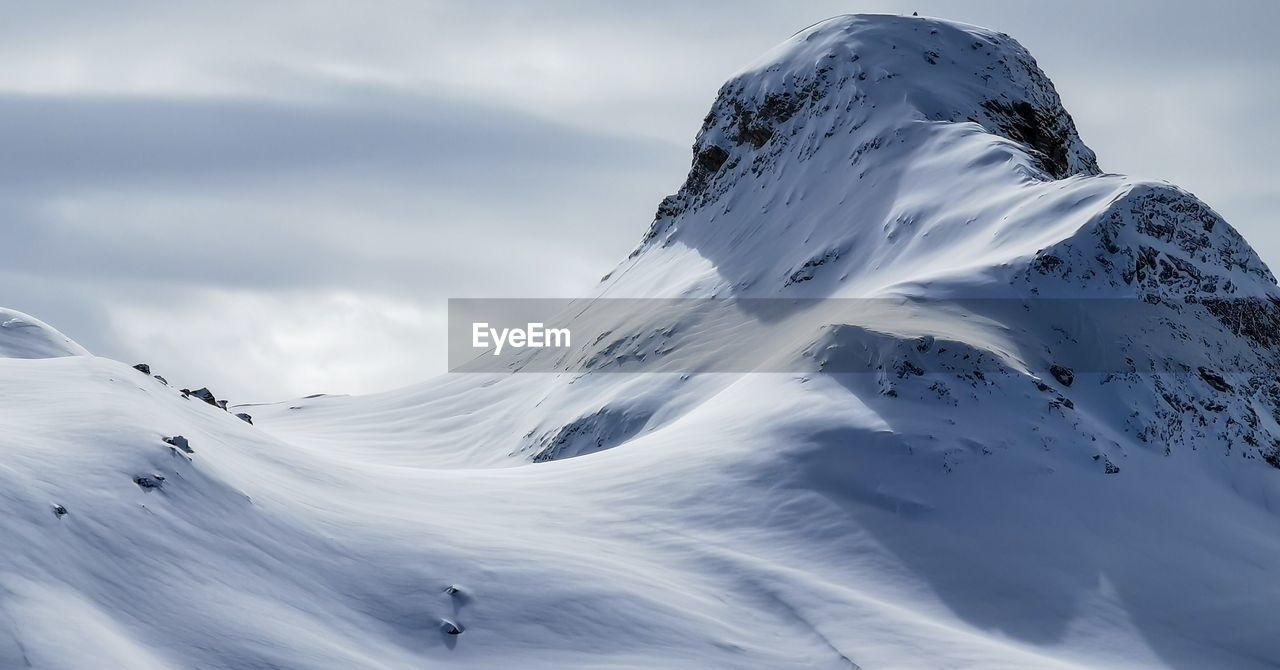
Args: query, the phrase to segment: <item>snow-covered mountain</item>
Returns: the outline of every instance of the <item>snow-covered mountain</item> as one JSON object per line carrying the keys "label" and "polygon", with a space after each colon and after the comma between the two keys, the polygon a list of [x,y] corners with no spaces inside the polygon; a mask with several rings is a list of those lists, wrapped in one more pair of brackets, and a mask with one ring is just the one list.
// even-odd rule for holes
{"label": "snow-covered mountain", "polygon": [[[1103,174],[1044,74],[1014,39],[976,27],[917,17],[846,16],[804,29],[731,79],[721,90],[694,143],[692,168],[679,192],[663,201],[642,243],[582,303],[614,298],[838,299],[897,305],[851,321],[762,328],[775,373],[607,374],[599,368],[687,345],[700,314],[686,314],[680,329],[632,315],[648,336],[576,341],[583,370],[558,374],[458,374],[367,398],[322,396],[227,411],[126,364],[92,356],[47,325],[12,311],[0,316],[0,668],[567,668],[984,668],[1095,667],[1259,668],[1280,666],[1275,613],[1280,604],[1280,289],[1245,240],[1207,206],[1172,185]],[[1065,309],[1025,310],[1050,299]]]}

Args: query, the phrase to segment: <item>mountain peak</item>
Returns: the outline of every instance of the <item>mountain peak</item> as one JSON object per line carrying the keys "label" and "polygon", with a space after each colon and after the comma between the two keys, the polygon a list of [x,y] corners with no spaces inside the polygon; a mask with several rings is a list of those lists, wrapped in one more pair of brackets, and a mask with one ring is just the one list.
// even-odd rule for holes
{"label": "mountain peak", "polygon": [[821,22],[798,33],[734,76],[721,90],[717,106],[737,113],[725,115],[712,109],[717,122],[703,128],[706,140],[719,140],[716,130],[756,143],[768,134],[768,122],[779,118],[779,112],[799,111],[811,102],[808,112],[828,112],[840,106],[849,113],[844,122],[866,122],[875,117],[889,117],[886,122],[917,120],[978,123],[990,132],[1017,142],[1033,152],[1046,173],[1056,178],[1100,172],[1094,154],[1083,142],[1051,83],[1028,51],[1010,36],[970,25],[929,18],[882,15],[845,15]]}
{"label": "mountain peak", "polygon": [[1010,36],[969,25],[928,18],[881,15],[847,15],[827,20],[800,31],[733,76],[721,89],[696,138],[692,168],[680,192],[664,200],[646,241],[664,232],[669,218],[717,199],[736,179],[732,171],[744,168],[758,177],[778,165],[783,154],[806,161],[824,145],[840,144],[854,163],[862,155],[902,136],[910,125],[924,123],[975,123],[985,132],[1011,142],[1030,157],[1030,163],[1046,180],[1101,173],[1094,154],[1083,142],[1053,86],[1026,49]]}

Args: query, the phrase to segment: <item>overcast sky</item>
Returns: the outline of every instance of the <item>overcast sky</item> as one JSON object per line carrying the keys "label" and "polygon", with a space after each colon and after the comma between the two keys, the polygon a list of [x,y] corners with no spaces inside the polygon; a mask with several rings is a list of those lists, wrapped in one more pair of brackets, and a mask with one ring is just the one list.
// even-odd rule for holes
{"label": "overcast sky", "polygon": [[838,13],[883,12],[939,16],[1006,31],[1027,46],[1050,77],[1105,170],[1168,179],[1199,195],[1246,235],[1267,263],[1280,267],[1278,113],[1280,3],[1092,2],[581,2],[306,2],[32,2],[7,4],[0,28],[0,276],[0,304],[43,318],[99,355],[146,362],[181,386],[207,386],[233,400],[267,400],[318,392],[369,392],[421,381],[444,370],[443,315],[447,297],[578,296],[637,244],[661,197],[677,189],[687,171],[693,137],[720,84],[739,67],[801,28]]}

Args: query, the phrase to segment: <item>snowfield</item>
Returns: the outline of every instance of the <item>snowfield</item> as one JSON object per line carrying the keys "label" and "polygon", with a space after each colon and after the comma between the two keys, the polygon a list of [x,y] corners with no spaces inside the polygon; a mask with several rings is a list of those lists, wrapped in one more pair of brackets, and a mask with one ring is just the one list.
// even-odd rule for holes
{"label": "snowfield", "polygon": [[[1280,289],[1246,241],[1205,204],[1170,184],[1103,174],[1045,76],[1013,38],[972,26],[916,17],[843,16],[806,28],[733,77],[721,90],[694,144],[691,172],[677,193],[663,201],[642,243],[586,298],[820,298],[901,300],[918,308],[813,328],[773,328],[768,344],[790,372],[671,374],[452,374],[406,389],[364,397],[324,396],[225,410],[121,362],[95,357],[38,319],[0,309],[0,669],[301,668],[1272,668],[1280,666]],[[1154,317],[1100,318],[1086,308],[1065,322],[1000,306],[1037,299],[1133,301]],[[603,369],[644,348],[619,334],[617,341],[573,341],[576,352]],[[1067,364],[1101,351],[1126,365],[1083,369]],[[678,349],[699,317],[693,313],[663,347]],[[849,359],[871,365],[874,373],[829,373]],[[959,313],[912,301],[937,298],[973,308]]]}

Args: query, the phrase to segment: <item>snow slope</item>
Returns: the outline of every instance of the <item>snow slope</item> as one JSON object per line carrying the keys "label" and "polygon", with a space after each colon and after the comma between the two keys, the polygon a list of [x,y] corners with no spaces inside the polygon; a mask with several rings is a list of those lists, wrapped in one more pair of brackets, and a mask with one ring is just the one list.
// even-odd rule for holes
{"label": "snow slope", "polygon": [[86,350],[52,327],[30,316],[14,310],[0,308],[0,357],[9,358],[51,358],[55,357],[89,355]]}
{"label": "snow slope", "polygon": [[[1235,231],[1202,202],[1171,185],[1102,174],[1045,76],[1010,37],[970,26],[916,17],[858,16],[834,18],[800,32],[726,83],[698,135],[687,182],[662,204],[640,246],[583,301],[612,297],[835,298],[905,304],[855,320],[762,329],[780,373],[460,374],[369,397],[322,396],[248,408],[253,425],[118,362],[94,357],[32,318],[5,313],[33,326],[0,336],[0,668],[419,668],[424,667],[853,668],[1277,667],[1280,659],[1273,615],[1280,604],[1280,456],[1279,293],[1272,275]],[[579,343],[577,355],[606,367],[647,346],[620,339]],[[1066,299],[1073,311],[1029,314],[1009,306],[1048,297]],[[1131,318],[1105,318],[1082,300],[1147,306]],[[1078,366],[1099,350],[1125,366]],[[687,346],[689,328],[673,333],[664,348]],[[193,454],[163,442],[181,433]],[[852,360],[873,371],[837,374]]]}

